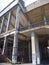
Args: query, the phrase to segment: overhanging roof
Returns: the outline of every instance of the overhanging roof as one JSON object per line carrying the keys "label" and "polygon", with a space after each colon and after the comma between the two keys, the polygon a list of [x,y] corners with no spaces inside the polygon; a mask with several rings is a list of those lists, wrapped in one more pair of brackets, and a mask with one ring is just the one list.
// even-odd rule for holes
{"label": "overhanging roof", "polygon": [[0,17],[3,15],[12,8],[18,4],[18,0],[16,0],[13,2],[6,8],[0,13]]}
{"label": "overhanging roof", "polygon": [[[49,3],[49,0],[39,0],[27,6],[25,12],[31,11],[31,10],[41,6],[46,4]],[[14,2],[13,2],[0,13],[0,17],[12,8],[17,5],[19,0],[14,0]]]}
{"label": "overhanging roof", "polygon": [[19,0],[15,0],[5,8],[3,8],[5,9],[0,12],[0,17],[10,10],[16,7],[17,4],[19,4],[21,9],[22,9],[23,13],[25,11],[25,7],[23,6],[21,6],[25,4],[24,3],[21,5],[21,1]]}
{"label": "overhanging roof", "polygon": [[34,1],[36,2],[32,3],[26,7],[26,12],[31,11],[31,10],[44,5],[49,3],[49,0],[37,0],[39,1]]}

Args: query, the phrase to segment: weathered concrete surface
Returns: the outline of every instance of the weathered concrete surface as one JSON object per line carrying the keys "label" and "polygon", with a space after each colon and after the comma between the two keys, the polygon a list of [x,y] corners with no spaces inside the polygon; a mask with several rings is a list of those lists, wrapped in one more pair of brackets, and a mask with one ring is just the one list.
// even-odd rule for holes
{"label": "weathered concrete surface", "polygon": [[49,3],[49,0],[37,0],[37,1],[31,4],[26,7],[26,12],[31,11],[31,10],[44,5]]}

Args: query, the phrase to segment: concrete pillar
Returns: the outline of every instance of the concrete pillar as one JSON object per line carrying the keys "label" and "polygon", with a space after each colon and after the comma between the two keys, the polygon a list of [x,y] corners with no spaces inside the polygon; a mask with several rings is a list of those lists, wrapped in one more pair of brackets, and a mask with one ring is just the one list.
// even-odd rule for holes
{"label": "concrete pillar", "polygon": [[1,26],[0,33],[2,33],[4,24],[4,20],[5,20],[3,16]]}
{"label": "concrete pillar", "polygon": [[40,64],[40,54],[39,47],[38,38],[36,34],[35,36],[35,43],[36,55],[36,60],[37,64]]}
{"label": "concrete pillar", "polygon": [[31,62],[30,51],[30,41],[28,44],[29,51],[28,55],[29,53],[29,62]]}
{"label": "concrete pillar", "polygon": [[12,63],[17,63],[18,50],[18,32],[20,19],[20,8],[18,4],[17,8],[16,17],[15,27],[14,40],[13,46],[12,59]]}
{"label": "concrete pillar", "polygon": [[38,45],[38,40],[36,34],[33,32],[31,35],[31,40],[32,52],[32,63],[35,64],[40,64],[40,58]]}
{"label": "concrete pillar", "polygon": [[31,35],[31,40],[32,52],[32,63],[35,64],[36,64],[36,55],[35,44],[35,34],[33,32]]}

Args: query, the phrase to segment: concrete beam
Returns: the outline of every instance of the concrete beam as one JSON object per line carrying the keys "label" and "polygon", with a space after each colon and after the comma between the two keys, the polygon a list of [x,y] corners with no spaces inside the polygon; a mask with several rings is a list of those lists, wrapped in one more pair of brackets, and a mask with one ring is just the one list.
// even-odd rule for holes
{"label": "concrete beam", "polygon": [[17,5],[19,0],[15,0],[13,3],[0,13],[0,18],[2,16],[11,9],[15,6]]}
{"label": "concrete beam", "polygon": [[9,13],[7,24],[6,32],[8,32],[8,31],[10,27],[12,15],[11,17],[11,10]]}
{"label": "concrete beam", "polygon": [[[26,33],[30,32],[30,34],[33,30],[34,31],[42,29],[46,31],[47,28],[49,31],[49,25],[45,25],[47,26],[42,26],[33,28],[26,30],[28,29],[21,31],[19,31],[20,34]],[[7,32],[0,34],[0,38],[4,38],[3,37],[11,35],[15,33],[16,32],[17,32],[14,28],[13,30],[10,30]],[[49,34],[49,33],[45,32],[44,34]],[[42,32],[41,34],[43,34]]]}
{"label": "concrete beam", "polygon": [[22,4],[18,1],[20,0],[14,0],[14,2],[13,2],[1,12],[0,13],[0,18],[2,16],[10,10],[17,6],[18,5],[19,5],[22,11],[25,12],[25,7],[21,5]]}

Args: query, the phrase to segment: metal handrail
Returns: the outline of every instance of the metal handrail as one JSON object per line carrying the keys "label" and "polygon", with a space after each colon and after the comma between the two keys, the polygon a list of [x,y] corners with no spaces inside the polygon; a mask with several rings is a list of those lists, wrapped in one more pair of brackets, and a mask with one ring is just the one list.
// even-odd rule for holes
{"label": "metal handrail", "polygon": [[46,23],[46,25],[44,21],[38,22],[28,25],[24,27],[22,27],[21,26],[20,31],[25,30],[32,28],[38,27],[42,26],[49,25],[49,20],[47,20]]}

